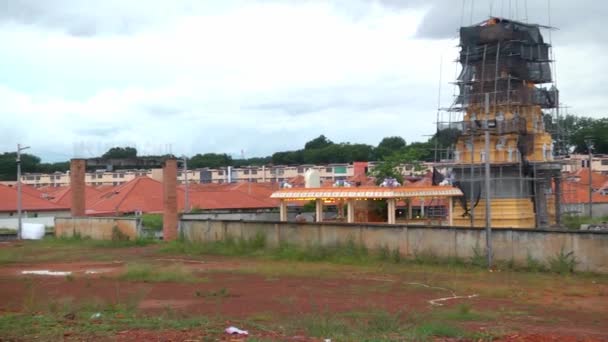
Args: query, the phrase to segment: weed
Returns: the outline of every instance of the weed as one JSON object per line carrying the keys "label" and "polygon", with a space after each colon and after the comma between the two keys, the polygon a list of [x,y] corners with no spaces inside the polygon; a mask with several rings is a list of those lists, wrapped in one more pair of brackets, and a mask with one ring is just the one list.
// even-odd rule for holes
{"label": "weed", "polygon": [[473,256],[472,256],[470,261],[471,265],[473,265],[479,267],[486,268],[488,264],[487,261],[487,256],[485,251],[483,250],[478,246],[477,246],[473,248]]}
{"label": "weed", "polygon": [[71,282],[73,282],[75,278],[73,274],[70,273],[65,276],[66,281]]}
{"label": "weed", "polygon": [[122,232],[117,226],[114,226],[112,229],[112,241],[129,241],[130,239],[130,237]]}
{"label": "weed", "polygon": [[551,271],[560,274],[573,273],[577,262],[575,257],[573,251],[565,252],[564,248],[562,247],[557,255],[549,260],[549,266]]}
{"label": "weed", "polygon": [[527,255],[526,264],[526,270],[534,272],[538,272],[545,271],[546,269],[544,264],[536,259],[535,259],[529,254]]}
{"label": "weed", "polygon": [[394,249],[393,250],[391,254],[391,258],[393,263],[397,263],[396,264],[401,262],[401,253],[398,247]]}
{"label": "weed", "polygon": [[449,337],[456,338],[464,336],[464,332],[461,328],[441,322],[432,322],[428,323],[425,323],[414,328],[413,332],[415,336],[420,338],[427,339],[430,337]]}
{"label": "weed", "polygon": [[384,261],[388,261],[391,255],[391,252],[388,246],[389,245],[382,245],[378,250],[378,256],[379,260]]}
{"label": "weed", "polygon": [[212,291],[206,294],[205,296],[208,297],[216,297],[223,298],[231,296],[227,288],[222,288],[216,291]]}

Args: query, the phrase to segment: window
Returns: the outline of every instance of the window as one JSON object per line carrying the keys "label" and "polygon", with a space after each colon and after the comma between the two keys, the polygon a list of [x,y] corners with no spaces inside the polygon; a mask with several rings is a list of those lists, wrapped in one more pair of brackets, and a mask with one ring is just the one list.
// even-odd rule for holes
{"label": "window", "polygon": [[284,180],[284,178],[278,178],[278,182],[283,182]]}
{"label": "window", "polygon": [[35,179],[34,176],[26,176],[25,179],[28,180],[34,180]]}
{"label": "window", "polygon": [[117,186],[118,184],[118,182],[113,182],[113,186]]}
{"label": "window", "polygon": [[113,178],[118,178],[118,174],[114,173],[113,176]]}
{"label": "window", "polygon": [[297,169],[297,173],[301,173],[300,174],[305,172],[303,167],[298,167]]}
{"label": "window", "polygon": [[277,174],[276,173],[277,170],[275,169],[271,169],[270,172],[271,175]]}
{"label": "window", "polygon": [[608,165],[608,159],[605,159],[601,160],[601,165],[606,166]]}
{"label": "window", "polygon": [[246,169],[243,171],[243,174],[248,175],[250,174],[250,170]]}
{"label": "window", "polygon": [[40,176],[36,176],[35,180],[36,178],[36,180],[40,180]]}
{"label": "window", "polygon": [[283,175],[284,173],[284,169],[279,169],[278,171],[278,175]]}
{"label": "window", "polygon": [[119,178],[124,178],[124,173],[120,173],[119,176]]}
{"label": "window", "polygon": [[329,167],[325,169],[326,173],[332,173],[333,172],[333,168]]}
{"label": "window", "polygon": [[339,174],[345,174],[347,173],[347,169],[346,166],[336,166],[334,169],[334,173]]}
{"label": "window", "polygon": [[220,176],[221,176],[225,173],[221,170],[220,170],[216,172],[218,173],[217,174]]}
{"label": "window", "polygon": [[257,169],[252,169],[251,172],[252,175],[257,175]]}
{"label": "window", "polygon": [[180,177],[183,177],[183,173],[182,172],[178,172],[177,175],[178,179]]}

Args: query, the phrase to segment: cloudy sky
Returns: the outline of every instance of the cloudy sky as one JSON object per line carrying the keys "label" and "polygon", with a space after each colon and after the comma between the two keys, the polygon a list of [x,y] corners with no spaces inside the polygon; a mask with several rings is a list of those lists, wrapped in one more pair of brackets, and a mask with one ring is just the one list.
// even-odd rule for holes
{"label": "cloudy sky", "polygon": [[0,151],[13,151],[17,143],[32,145],[31,152],[50,162],[77,156],[92,157],[115,145],[131,145],[144,154],[224,152],[239,156],[243,150],[246,157],[266,155],[276,151],[300,148],[308,140],[324,133],[333,140],[377,144],[383,136],[400,135],[408,141],[426,140],[433,132],[441,73],[441,106],[448,107],[452,100],[458,26],[483,20],[491,14],[557,26],[552,33],[561,100],[573,113],[598,117],[608,114],[605,98],[608,61],[604,53],[608,38],[602,25],[608,11],[608,3],[589,0],[551,0],[549,17],[548,0],[438,0],[248,1],[155,0],[0,0]]}

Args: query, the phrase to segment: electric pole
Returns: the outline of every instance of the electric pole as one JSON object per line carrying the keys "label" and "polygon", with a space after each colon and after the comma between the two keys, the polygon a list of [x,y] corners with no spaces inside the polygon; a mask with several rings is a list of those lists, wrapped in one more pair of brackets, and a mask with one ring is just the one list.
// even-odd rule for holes
{"label": "electric pole", "polygon": [[186,155],[182,157],[183,163],[183,168],[185,187],[185,197],[184,210],[185,214],[190,212],[189,195],[189,188],[187,160],[187,159]]}
{"label": "electric pole", "polygon": [[22,205],[21,172],[21,151],[31,148],[29,146],[23,147],[19,144],[17,144],[17,156],[16,160],[17,166],[17,202],[18,222],[18,226],[17,239],[20,240],[22,236]]}
{"label": "electric pole", "polygon": [[485,118],[484,131],[485,145],[484,151],[485,159],[484,157],[485,178],[484,176],[485,184],[485,225],[486,235],[487,257],[488,268],[492,268],[492,240],[491,217],[491,198],[490,169],[490,135],[488,122],[489,112],[489,93],[485,93]]}
{"label": "electric pole", "polygon": [[588,214],[591,219],[593,217],[592,204],[593,206],[592,197],[593,190],[592,179],[592,161],[593,155],[592,151],[593,147],[593,140],[590,138],[586,138],[585,141],[588,151],[588,165],[589,191],[588,206],[589,206],[588,210]]}

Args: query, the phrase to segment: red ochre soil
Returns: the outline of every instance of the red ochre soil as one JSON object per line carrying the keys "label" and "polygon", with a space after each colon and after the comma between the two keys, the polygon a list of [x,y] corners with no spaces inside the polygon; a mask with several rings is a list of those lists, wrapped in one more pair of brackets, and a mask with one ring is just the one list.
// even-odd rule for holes
{"label": "red ochre soil", "polygon": [[[90,301],[109,303],[119,303],[136,298],[140,312],[151,315],[160,314],[168,308],[182,315],[207,315],[238,320],[261,314],[282,318],[320,312],[326,313],[376,309],[381,309],[391,312],[427,312],[433,309],[428,300],[451,296],[450,292],[408,284],[405,279],[394,276],[369,276],[345,273],[327,277],[299,276],[270,276],[242,271],[265,261],[215,257],[207,261],[191,260],[138,253],[140,260],[162,266],[177,265],[190,268],[206,281],[191,283],[162,282],[158,283],[134,282],[115,279],[125,268],[125,258],[130,253],[122,251],[113,262],[88,262],[84,261],[53,263],[47,262],[0,265],[0,314],[8,312],[22,312],[26,298],[34,293],[38,302],[53,298],[68,298],[75,303]],[[496,321],[478,322],[463,325],[467,330],[476,331],[490,330],[500,326],[508,332],[497,341],[608,341],[608,295],[586,298],[583,292],[571,298],[552,294],[539,297],[537,304],[521,304],[510,298],[494,298],[486,296],[448,301],[444,306],[449,307],[465,301],[478,311],[509,310],[523,310],[537,317],[556,317],[556,321],[546,320],[528,320],[524,317]],[[151,331],[136,329],[118,332],[112,341],[201,341],[205,337],[202,331],[177,330]],[[72,271],[75,277],[22,275],[22,270]],[[275,336],[270,332],[258,331],[255,336],[282,340],[317,341],[304,336]],[[225,336],[224,341],[243,340],[236,337]],[[557,300],[562,302],[559,307],[552,306]],[[225,289],[221,296],[212,295]],[[435,339],[439,341],[452,341],[449,339]],[[88,275],[86,271],[98,271]]]}

